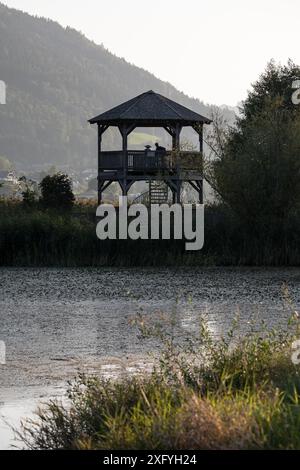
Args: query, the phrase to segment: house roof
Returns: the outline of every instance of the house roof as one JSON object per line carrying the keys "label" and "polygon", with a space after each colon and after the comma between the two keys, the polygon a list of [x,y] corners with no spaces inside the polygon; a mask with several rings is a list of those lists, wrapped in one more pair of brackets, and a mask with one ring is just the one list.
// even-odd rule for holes
{"label": "house roof", "polygon": [[211,124],[211,120],[151,90],[115,107],[108,111],[88,121],[92,124],[98,123],[103,124],[117,125],[124,122],[137,122],[144,125],[157,125],[175,122],[179,123],[184,126],[200,123]]}

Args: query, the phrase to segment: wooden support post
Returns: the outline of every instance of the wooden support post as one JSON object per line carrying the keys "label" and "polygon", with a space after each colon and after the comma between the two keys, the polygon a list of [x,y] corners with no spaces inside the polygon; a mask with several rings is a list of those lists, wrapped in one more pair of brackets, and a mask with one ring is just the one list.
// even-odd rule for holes
{"label": "wooden support post", "polygon": [[174,205],[176,202],[177,185],[176,182],[174,182],[168,179],[164,181],[167,186],[168,186],[172,193],[172,201]]}
{"label": "wooden support post", "polygon": [[200,204],[203,204],[204,197],[203,196],[203,180],[199,180],[195,182],[191,181],[189,181],[189,183],[194,190],[198,193],[199,201]]}
{"label": "wooden support post", "polygon": [[203,204],[204,200],[204,194],[203,175],[203,163],[204,165],[203,158],[204,158],[203,153],[204,148],[203,143],[203,124],[201,124],[201,126],[199,136],[199,143],[201,156],[202,162],[201,166],[202,170],[201,172],[202,174],[202,180],[200,181],[198,181],[199,193],[199,203],[202,204]]}
{"label": "wooden support post", "polygon": [[202,154],[203,154],[203,123],[200,128],[199,135],[199,147],[200,147],[199,149]]}
{"label": "wooden support post", "polygon": [[119,127],[119,130],[122,136],[122,140],[123,160],[123,170],[124,168],[123,176],[123,180],[121,185],[122,191],[123,196],[127,196],[129,190],[132,185],[132,183],[128,182],[128,137],[130,134],[136,128],[136,124],[132,124],[128,126],[128,125],[125,124],[121,127]]}
{"label": "wooden support post", "polygon": [[123,159],[123,179],[121,187],[122,189],[122,194],[123,196],[127,196],[127,184],[128,164],[128,157],[127,153],[128,149],[128,130],[126,125],[121,126],[123,127],[119,127],[120,132],[122,137],[122,141]]}
{"label": "wooden support post", "polygon": [[199,181],[198,180],[199,196],[199,203],[202,204],[203,204],[204,200],[203,182],[203,180]]}
{"label": "wooden support post", "polygon": [[114,181],[109,181],[107,182],[103,182],[102,192],[106,191],[111,185],[113,182]]}
{"label": "wooden support post", "polygon": [[182,182],[179,180],[177,180],[176,185],[176,203],[179,204],[181,203],[181,190]]}
{"label": "wooden support post", "polygon": [[176,152],[177,148],[176,147],[176,137],[174,136],[172,136],[172,148],[173,152]]}
{"label": "wooden support post", "polygon": [[98,122],[98,176],[97,180],[98,194],[98,206],[101,204],[102,200],[102,190],[101,186],[102,182],[100,181],[101,163],[101,157],[102,137],[102,130],[100,125]]}
{"label": "wooden support post", "polygon": [[97,180],[98,194],[98,205],[100,205],[102,201],[102,195],[104,182],[101,178],[100,173],[101,175],[102,166],[101,162],[102,144],[102,136],[109,126],[107,125],[102,125],[98,122],[98,176]]}
{"label": "wooden support post", "polygon": [[180,136],[182,128],[180,124],[176,124],[175,137],[175,142],[176,150],[179,151],[180,151]]}
{"label": "wooden support post", "polygon": [[172,193],[172,203],[175,204],[176,202],[176,191],[173,189],[171,189]]}
{"label": "wooden support post", "polygon": [[199,198],[199,204],[203,204],[204,200],[203,187],[203,180],[199,180],[194,183],[190,181],[191,186],[198,192]]}
{"label": "wooden support post", "polygon": [[179,174],[180,170],[178,164],[179,166],[179,160],[178,158],[180,150],[180,135],[182,128],[183,127],[179,124],[176,124],[175,131],[173,138],[173,150],[175,158],[174,163],[175,161],[175,163],[174,167],[176,171],[177,177],[179,177]]}

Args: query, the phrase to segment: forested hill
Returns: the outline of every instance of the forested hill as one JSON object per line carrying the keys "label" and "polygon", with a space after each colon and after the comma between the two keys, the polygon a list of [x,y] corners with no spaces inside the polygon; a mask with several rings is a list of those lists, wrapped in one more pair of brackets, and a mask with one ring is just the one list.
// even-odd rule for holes
{"label": "forested hill", "polygon": [[7,105],[0,105],[0,155],[5,156],[15,164],[30,167],[35,164],[63,164],[81,168],[95,166],[95,134],[87,123],[87,119],[142,92],[153,89],[203,114],[208,113],[208,108],[201,102],[189,98],[169,84],[159,80],[148,72],[130,64],[107,51],[104,47],[95,44],[73,29],[65,28],[50,20],[34,17],[0,4],[0,79],[7,83]]}

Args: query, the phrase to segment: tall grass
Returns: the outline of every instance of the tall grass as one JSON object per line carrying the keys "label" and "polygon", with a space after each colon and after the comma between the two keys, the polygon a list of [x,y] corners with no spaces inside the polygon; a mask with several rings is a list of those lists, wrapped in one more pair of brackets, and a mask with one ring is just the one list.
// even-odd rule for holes
{"label": "tall grass", "polygon": [[27,447],[34,449],[176,449],[300,449],[300,368],[291,362],[291,342],[300,335],[299,322],[295,314],[291,319],[287,329],[281,332],[262,330],[256,333],[254,327],[243,337],[239,335],[237,321],[226,336],[217,341],[212,338],[205,322],[201,321],[198,336],[177,339],[170,328],[162,327],[162,323],[148,324],[147,319],[139,315],[135,322],[144,338],[154,335],[162,341],[161,355],[151,374],[137,377],[130,377],[114,381],[105,381],[95,377],[80,376],[68,390],[68,405],[53,401],[38,411],[36,419],[24,422],[20,437]]}
{"label": "tall grass", "polygon": [[99,241],[96,236],[96,206],[79,204],[70,212],[44,210],[38,204],[33,207],[26,207],[21,202],[5,201],[1,200],[0,205],[0,266],[59,266],[63,267],[90,266],[162,266],[245,265],[295,266],[300,264],[300,226],[295,225],[287,229],[287,235],[284,240],[265,236],[255,236],[238,222],[228,208],[220,206],[211,206],[206,208],[205,225],[205,246],[201,252],[185,252],[185,241],[172,240],[168,241],[142,240],[135,241],[127,240],[113,240]]}

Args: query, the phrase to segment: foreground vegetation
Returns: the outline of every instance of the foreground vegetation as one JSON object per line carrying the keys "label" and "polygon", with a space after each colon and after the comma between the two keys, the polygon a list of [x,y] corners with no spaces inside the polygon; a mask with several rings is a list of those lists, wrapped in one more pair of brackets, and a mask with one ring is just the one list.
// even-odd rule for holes
{"label": "foreground vegetation", "polygon": [[245,337],[238,336],[238,320],[227,336],[216,342],[212,339],[204,319],[201,323],[199,334],[185,338],[179,337],[172,327],[167,331],[161,319],[150,325],[142,315],[138,316],[137,323],[144,337],[154,336],[160,339],[162,345],[161,354],[151,375],[140,377],[129,377],[114,381],[104,381],[98,378],[81,376],[68,390],[69,401],[66,405],[53,401],[39,411],[36,419],[24,422],[20,438],[30,449],[169,449],[300,449],[300,369],[291,362],[292,341],[300,335],[298,316],[295,311],[285,332],[267,331],[255,332],[254,324]]}

